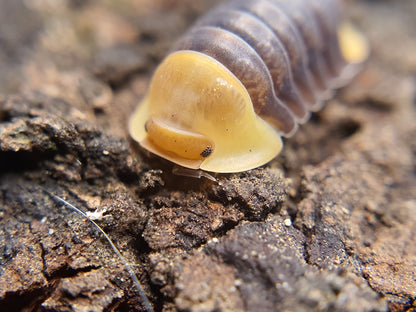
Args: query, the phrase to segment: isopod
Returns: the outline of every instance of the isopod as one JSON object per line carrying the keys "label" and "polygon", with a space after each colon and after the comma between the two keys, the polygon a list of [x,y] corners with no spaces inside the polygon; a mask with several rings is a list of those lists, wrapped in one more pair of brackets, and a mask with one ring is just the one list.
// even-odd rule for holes
{"label": "isopod", "polygon": [[132,138],[149,151],[184,167],[214,172],[238,172],[255,168],[272,160],[281,150],[283,146],[281,136],[289,137],[295,132],[299,124],[306,122],[312,112],[320,109],[323,102],[331,97],[333,90],[347,84],[358,71],[361,63],[367,58],[369,51],[367,41],[353,26],[342,18],[342,0],[237,0],[218,5],[198,20],[174,45],[172,50],[155,71],[147,95],[130,118],[129,131]]}

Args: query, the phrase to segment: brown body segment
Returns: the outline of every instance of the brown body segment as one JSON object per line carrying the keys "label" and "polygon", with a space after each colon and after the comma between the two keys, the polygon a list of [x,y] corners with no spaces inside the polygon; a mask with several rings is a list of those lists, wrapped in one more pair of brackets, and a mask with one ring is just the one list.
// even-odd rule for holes
{"label": "brown body segment", "polygon": [[317,87],[309,67],[309,61],[305,44],[299,31],[292,21],[283,10],[272,3],[268,1],[249,0],[245,1],[233,1],[225,6],[247,12],[260,20],[270,28],[283,44],[288,54],[292,72],[296,84],[306,100],[308,108],[313,107],[319,99],[319,94],[323,91]]}
{"label": "brown body segment", "polygon": [[323,38],[326,38],[327,48],[323,51],[324,57],[328,62],[331,70],[331,74],[334,80],[341,74],[343,69],[348,65],[346,61],[343,57],[339,46],[337,29],[338,29],[339,22],[342,18],[341,14],[342,8],[342,2],[338,0],[311,0],[309,4],[311,12],[314,16],[320,27]]}
{"label": "brown body segment", "polygon": [[283,44],[270,27],[261,20],[248,12],[240,11],[230,8],[219,8],[215,13],[210,15],[206,18],[201,18],[196,25],[201,26],[209,25],[219,27],[230,31],[245,40],[259,55],[267,66],[273,81],[276,96],[282,100],[292,111],[299,120],[306,120],[309,115],[306,106],[306,101],[301,94],[294,82],[289,55]]}
{"label": "brown body segment", "polygon": [[322,90],[328,90],[329,87],[330,75],[327,62],[324,58],[323,52],[326,47],[316,20],[311,15],[308,6],[307,1],[302,1],[303,5],[299,5],[299,1],[294,0],[289,2],[282,0],[273,0],[272,2],[278,7],[285,12],[285,13],[291,20],[298,30],[305,44],[307,51],[309,67],[315,79],[316,85]]}

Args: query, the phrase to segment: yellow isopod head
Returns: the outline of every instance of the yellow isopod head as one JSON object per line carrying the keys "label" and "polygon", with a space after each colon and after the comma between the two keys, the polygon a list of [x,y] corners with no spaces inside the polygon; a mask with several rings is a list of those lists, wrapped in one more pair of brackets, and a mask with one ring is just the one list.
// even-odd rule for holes
{"label": "yellow isopod head", "polygon": [[130,136],[151,152],[187,168],[198,169],[214,172],[236,172],[248,170],[265,164],[277,155],[282,147],[281,137],[268,123],[256,115],[247,90],[237,78],[223,65],[211,57],[199,52],[189,51],[178,51],[169,55],[156,70],[146,97],[133,114],[129,124]]}

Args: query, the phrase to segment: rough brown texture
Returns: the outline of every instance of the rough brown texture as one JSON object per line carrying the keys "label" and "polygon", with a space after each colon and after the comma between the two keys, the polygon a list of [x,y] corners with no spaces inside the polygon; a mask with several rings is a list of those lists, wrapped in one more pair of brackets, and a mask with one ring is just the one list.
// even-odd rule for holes
{"label": "rough brown texture", "polygon": [[167,1],[76,1],[0,1],[0,311],[144,311],[143,304],[124,266],[98,231],[76,214],[53,200],[44,190],[60,196],[90,214],[109,235],[132,266],[156,311],[416,311],[416,139],[415,107],[416,103],[416,39],[412,31],[416,28],[416,1],[349,1],[348,12],[368,36],[372,49],[371,58],[351,85],[338,92],[333,100],[292,138],[286,141],[283,153],[263,168],[239,174],[217,175],[218,183],[172,175],[170,163],[141,151],[128,137],[126,126],[128,116],[143,96],[154,68],[173,42],[198,15],[202,14],[213,3],[201,0]]}

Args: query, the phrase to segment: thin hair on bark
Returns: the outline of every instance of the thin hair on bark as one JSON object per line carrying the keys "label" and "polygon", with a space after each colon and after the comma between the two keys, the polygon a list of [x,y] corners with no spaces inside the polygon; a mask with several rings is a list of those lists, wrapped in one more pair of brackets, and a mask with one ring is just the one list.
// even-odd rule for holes
{"label": "thin hair on bark", "polygon": [[154,312],[153,308],[146,294],[145,293],[141,284],[132,268],[123,256],[110,238],[101,227],[88,216],[88,215],[78,208],[74,206],[59,196],[55,195],[43,188],[41,189],[56,202],[61,204],[75,212],[80,215],[86,219],[101,232],[119,258],[123,263],[137,289],[141,299],[141,303],[145,309],[149,312]]}

